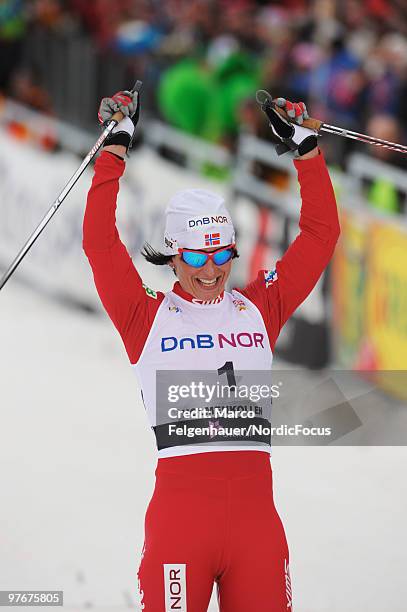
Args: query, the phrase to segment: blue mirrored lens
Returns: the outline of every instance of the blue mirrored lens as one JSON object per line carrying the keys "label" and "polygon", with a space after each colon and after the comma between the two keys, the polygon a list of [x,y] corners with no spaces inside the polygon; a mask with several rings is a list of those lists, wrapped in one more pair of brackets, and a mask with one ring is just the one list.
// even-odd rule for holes
{"label": "blue mirrored lens", "polygon": [[206,263],[208,258],[206,254],[197,252],[192,252],[186,251],[188,252],[182,252],[182,258],[184,262],[191,266],[196,267],[202,267]]}
{"label": "blue mirrored lens", "polygon": [[[187,251],[182,253],[182,258],[184,262],[193,267],[199,268],[205,265],[209,257],[204,253]],[[225,264],[232,258],[233,254],[233,249],[228,249],[214,254],[213,258],[214,264],[219,266]]]}
{"label": "blue mirrored lens", "polygon": [[232,249],[228,249],[217,253],[215,253],[213,259],[214,263],[219,266],[224,264],[228,262],[231,258],[233,253]]}

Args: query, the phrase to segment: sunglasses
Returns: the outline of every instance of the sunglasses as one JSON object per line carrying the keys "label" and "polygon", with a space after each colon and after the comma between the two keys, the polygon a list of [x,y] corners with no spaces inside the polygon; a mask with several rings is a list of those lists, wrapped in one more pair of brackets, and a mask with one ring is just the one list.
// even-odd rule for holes
{"label": "sunglasses", "polygon": [[225,264],[232,259],[235,252],[235,245],[233,244],[209,253],[200,251],[180,248],[179,251],[182,261],[195,268],[199,268],[203,266],[211,259],[215,265],[220,266]]}

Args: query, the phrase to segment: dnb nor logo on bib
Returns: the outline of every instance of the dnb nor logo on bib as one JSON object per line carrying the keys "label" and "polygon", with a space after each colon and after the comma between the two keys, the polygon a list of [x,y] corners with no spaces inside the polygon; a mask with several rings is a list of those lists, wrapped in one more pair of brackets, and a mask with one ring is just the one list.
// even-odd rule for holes
{"label": "dnb nor logo on bib", "polygon": [[266,288],[267,288],[271,285],[277,280],[278,280],[278,277],[276,269],[272,270],[268,270],[264,271],[264,276]]}
{"label": "dnb nor logo on bib", "polygon": [[229,336],[222,333],[215,335],[209,334],[199,334],[187,337],[180,337],[170,336],[161,338],[161,352],[166,352],[176,350],[197,350],[201,349],[205,350],[212,349],[221,349],[233,347],[238,349],[243,348],[252,348],[265,350],[264,338],[264,334],[260,332],[242,332],[236,333],[232,332]]}
{"label": "dnb nor logo on bib", "polygon": [[186,564],[163,564],[164,574],[165,596],[165,612],[170,612],[175,610],[179,612],[187,612],[186,583]]}

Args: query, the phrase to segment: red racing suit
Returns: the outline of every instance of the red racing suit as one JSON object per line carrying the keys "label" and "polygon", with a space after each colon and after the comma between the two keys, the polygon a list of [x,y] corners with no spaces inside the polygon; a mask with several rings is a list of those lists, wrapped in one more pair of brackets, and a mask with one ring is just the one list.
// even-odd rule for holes
{"label": "red racing suit", "polygon": [[[240,367],[249,362],[269,369],[275,344],[282,326],[311,291],[331,258],[340,231],[334,194],[322,154],[312,159],[294,161],[298,174],[302,203],[299,234],[272,271],[260,271],[257,278],[243,289],[226,292],[212,303],[199,304],[176,283],[168,294],[146,290],[118,233],[115,220],[116,200],[125,162],[105,150],[96,161],[94,178],[89,192],[84,222],[83,246],[92,268],[96,287],[103,305],[123,340],[130,362],[138,373],[141,386],[149,387],[147,375],[165,367],[176,370],[183,359],[193,359],[195,370],[213,363],[218,369],[225,360],[234,359]],[[215,443],[191,445],[187,439],[174,445],[161,435],[162,428],[156,421],[154,425],[159,453],[154,493],[147,510],[145,522],[145,544],[138,574],[142,608],[147,612],[166,612],[170,610],[203,612],[207,609],[213,585],[216,581],[221,612],[281,612],[292,609],[292,600],[288,551],[284,530],[274,505],[269,449],[261,440],[245,446],[242,442],[223,447]],[[200,328],[201,319],[214,329],[222,324],[229,325],[229,335],[219,334],[220,342],[217,346],[211,329],[194,337],[193,331]],[[155,397],[148,388],[142,388],[146,408],[155,406]],[[187,336],[179,338],[179,330],[188,330]]]}

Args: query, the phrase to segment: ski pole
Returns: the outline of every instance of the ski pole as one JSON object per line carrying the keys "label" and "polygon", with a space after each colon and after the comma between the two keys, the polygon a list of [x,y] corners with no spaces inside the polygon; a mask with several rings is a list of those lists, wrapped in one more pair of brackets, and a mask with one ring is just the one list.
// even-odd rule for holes
{"label": "ski pole", "polygon": [[[113,115],[111,120],[100,136],[79,167],[70,179],[54,202],[14,259],[0,280],[0,290],[2,289],[23,259],[47,225],[69,193],[74,186],[116,125],[123,119],[124,115],[119,111]],[[142,86],[142,82],[138,80],[131,91],[134,92],[139,92]]]}
{"label": "ski pole", "polygon": [[[303,120],[302,126],[314,130],[318,132],[322,131],[366,143],[371,145],[384,147],[397,152],[407,154],[407,146],[367,135],[324,123],[318,119],[309,118]],[[269,119],[269,112],[273,109],[283,116],[288,122],[294,122],[283,109],[278,106],[269,93],[265,90],[258,90],[256,94],[256,100]]]}

